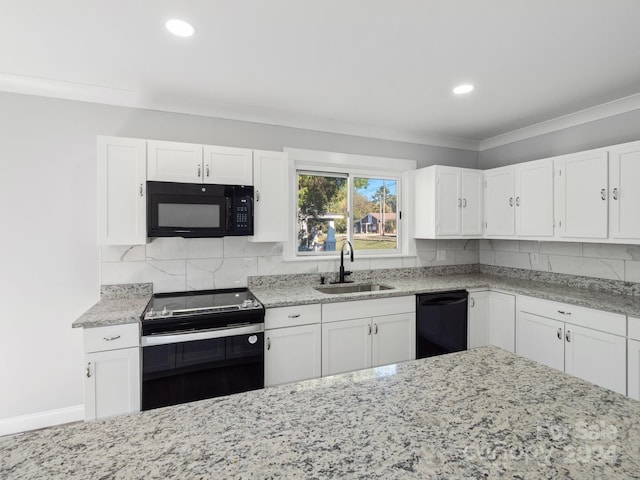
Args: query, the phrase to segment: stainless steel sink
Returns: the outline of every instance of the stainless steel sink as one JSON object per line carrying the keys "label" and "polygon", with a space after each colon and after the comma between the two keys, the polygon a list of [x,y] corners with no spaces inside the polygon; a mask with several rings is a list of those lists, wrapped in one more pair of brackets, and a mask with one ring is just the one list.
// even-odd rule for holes
{"label": "stainless steel sink", "polygon": [[333,285],[317,287],[313,287],[318,291],[327,294],[338,294],[362,292],[370,292],[388,290],[394,289],[394,287],[380,284],[370,283],[359,283],[361,284]]}

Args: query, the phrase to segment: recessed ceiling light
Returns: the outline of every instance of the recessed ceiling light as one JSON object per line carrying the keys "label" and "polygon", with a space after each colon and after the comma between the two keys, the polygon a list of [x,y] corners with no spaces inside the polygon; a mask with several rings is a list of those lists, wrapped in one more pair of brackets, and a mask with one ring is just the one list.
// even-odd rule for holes
{"label": "recessed ceiling light", "polygon": [[457,86],[453,89],[453,93],[458,94],[465,94],[469,93],[474,90],[474,86],[470,84],[465,84]]}
{"label": "recessed ceiling light", "polygon": [[188,37],[193,35],[195,31],[194,27],[189,23],[185,21],[177,19],[171,19],[166,22],[166,28],[173,34],[177,36],[184,37]]}

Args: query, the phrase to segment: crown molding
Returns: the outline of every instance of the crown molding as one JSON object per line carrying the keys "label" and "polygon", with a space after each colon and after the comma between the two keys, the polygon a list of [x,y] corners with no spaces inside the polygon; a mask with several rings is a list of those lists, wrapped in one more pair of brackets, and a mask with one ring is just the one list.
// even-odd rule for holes
{"label": "crown molding", "polygon": [[539,123],[489,138],[479,142],[479,151],[483,151],[541,135],[584,124],[594,121],[640,109],[640,93],[606,103]]}
{"label": "crown molding", "polygon": [[409,132],[314,117],[297,115],[290,112],[267,110],[256,107],[192,98],[151,97],[138,91],[48,79],[38,77],[0,72],[0,91],[72,100],[116,106],[219,118],[346,135],[440,147],[476,151],[482,151],[631,111],[640,109],[640,93],[499,135],[480,141],[460,138]]}
{"label": "crown molding", "polygon": [[153,97],[137,91],[48,79],[38,77],[0,72],[0,91],[96,103],[117,106],[203,116],[258,123],[330,133],[450,148],[478,151],[479,142],[474,140],[416,133],[312,117],[296,115],[289,112],[267,110],[249,106],[218,102],[195,98],[172,99],[167,97]]}

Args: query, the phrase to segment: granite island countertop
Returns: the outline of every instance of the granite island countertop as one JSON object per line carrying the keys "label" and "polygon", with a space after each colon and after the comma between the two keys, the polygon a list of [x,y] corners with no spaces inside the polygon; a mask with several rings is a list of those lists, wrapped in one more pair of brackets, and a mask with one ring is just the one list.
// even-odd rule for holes
{"label": "granite island countertop", "polygon": [[405,479],[517,478],[626,479],[640,477],[640,403],[492,346],[467,351],[175,406],[90,423],[69,425],[0,438],[0,477],[15,480],[40,478],[59,479],[113,478],[120,479],[193,479],[334,478]]}

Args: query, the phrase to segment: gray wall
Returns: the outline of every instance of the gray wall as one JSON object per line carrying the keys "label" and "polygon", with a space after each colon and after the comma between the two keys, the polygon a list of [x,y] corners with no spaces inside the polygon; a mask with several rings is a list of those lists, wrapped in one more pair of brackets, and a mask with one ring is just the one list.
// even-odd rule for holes
{"label": "gray wall", "polygon": [[[127,108],[0,92],[0,216],[2,223],[0,242],[0,316],[3,329],[0,341],[0,432],[5,420],[54,410],[81,409],[83,404],[82,375],[82,331],[71,329],[71,322],[98,300],[100,277],[100,255],[96,240],[96,135],[124,136],[278,150],[285,146],[330,151],[414,159],[420,167],[435,163],[477,167],[477,153],[466,151],[221,119]],[[471,259],[459,253],[450,262],[477,262],[477,246]],[[430,245],[425,245],[425,262],[432,262]],[[145,263],[147,252],[142,252],[140,260]]]}
{"label": "gray wall", "polygon": [[640,139],[640,109],[626,113],[527,139],[480,152],[477,166],[481,169],[486,169],[586,150],[633,141]]}

